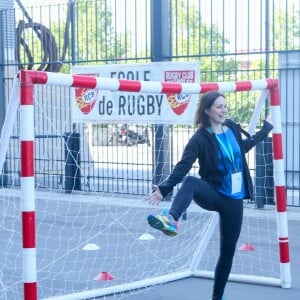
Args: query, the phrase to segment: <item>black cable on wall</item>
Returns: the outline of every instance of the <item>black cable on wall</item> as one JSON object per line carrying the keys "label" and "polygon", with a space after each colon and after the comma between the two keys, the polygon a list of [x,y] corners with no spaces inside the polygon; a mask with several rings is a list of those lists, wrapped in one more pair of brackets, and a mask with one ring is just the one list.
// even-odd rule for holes
{"label": "black cable on wall", "polygon": [[[16,54],[17,60],[19,64],[19,69],[26,69],[31,70],[33,69],[41,71],[54,72],[59,72],[65,59],[66,54],[68,46],[69,37],[69,33],[70,15],[69,11],[70,4],[68,7],[64,37],[64,41],[62,53],[62,57],[58,58],[58,51],[56,42],[55,38],[51,32],[47,27],[42,24],[34,22],[28,13],[20,0],[15,0],[22,11],[27,21],[21,20],[19,22],[16,31],[16,37],[17,41],[16,46]],[[32,51],[30,47],[27,43],[24,37],[24,32],[29,29],[31,29],[39,41],[41,45],[41,62],[36,62]],[[27,63],[22,62],[22,57],[26,59]]]}

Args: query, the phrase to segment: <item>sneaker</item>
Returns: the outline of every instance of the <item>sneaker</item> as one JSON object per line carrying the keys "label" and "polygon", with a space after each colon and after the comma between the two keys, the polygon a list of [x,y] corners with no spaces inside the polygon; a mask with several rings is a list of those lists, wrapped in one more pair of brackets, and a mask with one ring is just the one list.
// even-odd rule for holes
{"label": "sneaker", "polygon": [[172,237],[177,235],[177,231],[178,227],[177,222],[174,220],[171,221],[166,213],[162,213],[164,214],[158,214],[156,215],[152,214],[148,215],[148,224],[152,227],[163,232],[165,234]]}

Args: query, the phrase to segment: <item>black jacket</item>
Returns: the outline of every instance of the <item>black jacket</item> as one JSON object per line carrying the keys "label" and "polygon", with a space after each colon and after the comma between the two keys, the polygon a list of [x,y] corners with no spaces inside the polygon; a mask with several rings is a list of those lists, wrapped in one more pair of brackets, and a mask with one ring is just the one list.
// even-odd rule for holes
{"label": "black jacket", "polygon": [[[194,162],[198,159],[199,167],[199,174],[201,178],[209,183],[213,188],[218,189],[222,184],[224,175],[217,169],[217,163],[218,143],[214,133],[211,133],[203,127],[197,130],[190,139],[185,148],[181,160],[176,165],[170,175],[165,182],[159,184],[160,191],[164,197],[171,192],[174,186],[182,181],[184,177],[190,170]],[[272,130],[273,126],[265,120],[262,127],[262,128],[252,136],[242,129],[240,125],[228,119],[225,123],[233,132],[237,140],[241,150],[245,182],[246,196],[245,198],[249,199],[253,199],[253,186],[248,166],[246,161],[245,154],[253,147],[267,137],[269,132]],[[242,138],[242,133],[244,134],[246,138]]]}

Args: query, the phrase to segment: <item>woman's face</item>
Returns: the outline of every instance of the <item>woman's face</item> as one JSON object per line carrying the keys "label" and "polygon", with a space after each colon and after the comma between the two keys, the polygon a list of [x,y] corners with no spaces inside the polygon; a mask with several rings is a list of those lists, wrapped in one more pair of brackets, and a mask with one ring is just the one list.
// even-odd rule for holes
{"label": "woman's face", "polygon": [[205,110],[209,117],[210,123],[216,125],[222,124],[225,122],[226,116],[227,111],[226,100],[223,96],[219,96],[214,102],[212,106],[208,109]]}

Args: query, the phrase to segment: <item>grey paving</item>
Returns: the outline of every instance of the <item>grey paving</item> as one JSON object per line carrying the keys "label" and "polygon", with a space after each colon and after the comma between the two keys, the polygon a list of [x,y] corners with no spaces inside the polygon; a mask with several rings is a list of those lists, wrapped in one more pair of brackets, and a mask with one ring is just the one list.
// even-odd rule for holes
{"label": "grey paving", "polygon": [[[112,201],[112,198],[103,199],[93,198],[89,195],[72,195],[71,202],[67,195],[64,202],[63,194],[54,195],[50,194],[36,197],[37,213],[38,247],[37,256],[38,266],[38,283],[44,288],[40,295],[40,299],[52,296],[55,291],[65,295],[71,292],[101,288],[101,283],[92,279],[100,272],[99,267],[116,266],[113,273],[118,279],[123,276],[124,268],[115,263],[115,255],[126,255],[135,262],[130,264],[133,270],[128,270],[128,277],[138,281],[139,277],[134,277],[141,266],[145,265],[145,272],[151,272],[150,268],[156,269],[161,266],[160,246],[166,243],[158,238],[150,246],[145,253],[142,243],[129,240],[122,235],[122,230],[128,230],[136,237],[143,233],[147,227],[146,218],[150,208],[134,205],[128,212],[128,202],[133,200],[120,198],[120,203],[107,208],[99,202]],[[1,218],[0,229],[0,254],[2,258],[0,262],[0,300],[15,300],[22,299],[22,266],[20,225],[20,205],[17,198],[13,198],[7,195],[0,195],[0,214]],[[294,300],[300,300],[300,207],[289,210],[289,227],[290,249],[293,285],[290,289],[258,285],[229,282],[226,291],[226,300],[277,300],[281,299]],[[97,298],[101,300],[123,299],[132,300],[208,300],[211,295],[213,280],[197,278],[186,278],[169,283],[163,284],[133,292]],[[267,223],[273,229],[266,228],[265,216],[269,211],[250,209],[247,213],[250,222],[257,222],[254,226],[246,230],[254,230],[250,234],[255,237],[258,223],[267,232],[276,232],[276,225],[275,218]],[[180,253],[177,258],[176,263],[181,265],[182,261],[186,261],[185,252],[178,248],[183,244],[176,244],[176,239],[169,241],[173,253]],[[83,252],[82,247],[88,242],[102,242],[102,251],[94,252]],[[111,213],[117,214],[130,228],[119,227],[117,223],[109,217]],[[193,216],[192,207],[188,214],[188,222],[183,222],[180,226],[191,226],[198,215]],[[154,261],[144,259],[143,255],[153,251],[157,257]],[[108,239],[114,239],[113,243],[118,243],[117,253],[112,253],[111,243]],[[131,222],[130,212],[139,218],[138,223]],[[103,236],[107,236],[107,245],[103,245]],[[139,256],[133,255],[132,251],[145,254]],[[167,263],[166,252],[162,254],[163,260]],[[182,237],[182,239],[191,241],[191,236]],[[279,261],[275,250],[274,261]],[[251,213],[255,213],[256,217],[252,217]],[[139,220],[145,220],[143,225]],[[200,230],[195,226],[194,231]],[[2,286],[9,286],[8,290]]]}
{"label": "grey paving", "polygon": [[[234,282],[229,282],[226,289],[225,296],[226,300],[300,300],[300,236],[299,232],[300,228],[300,209],[293,209],[293,214],[292,219],[289,223],[290,254],[291,260],[292,288],[286,289],[278,287],[273,287],[254,284],[246,284]],[[212,280],[197,278],[188,278],[161,285],[148,289],[137,294],[124,295],[123,300],[204,300],[209,300],[211,296],[211,292],[213,283]],[[111,299],[106,297],[105,299]]]}

